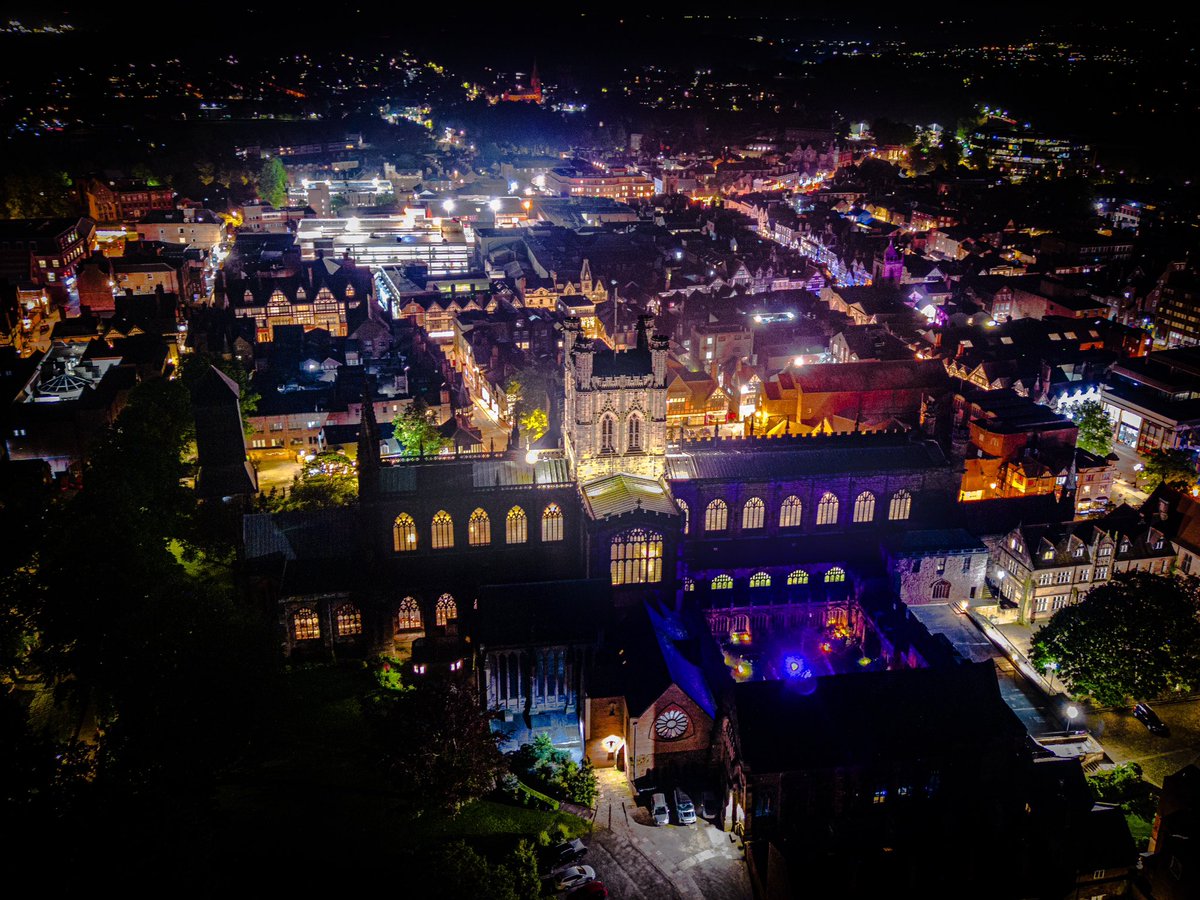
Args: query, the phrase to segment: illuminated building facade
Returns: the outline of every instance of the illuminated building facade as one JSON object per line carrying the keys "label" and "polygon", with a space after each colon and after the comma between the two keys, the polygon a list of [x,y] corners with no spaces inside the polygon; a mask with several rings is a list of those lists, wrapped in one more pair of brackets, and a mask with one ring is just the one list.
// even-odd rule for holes
{"label": "illuminated building facade", "polygon": [[413,265],[423,265],[430,276],[463,275],[475,269],[476,243],[471,225],[452,218],[436,216],[426,209],[407,209],[400,215],[383,217],[338,219],[304,219],[297,227],[297,240],[304,260],[349,258],[362,265],[375,267]]}
{"label": "illuminated building facade", "polygon": [[625,202],[653,197],[655,192],[654,182],[637,172],[619,166],[607,171],[560,167],[548,172],[545,179],[545,189],[555,195],[570,197],[586,197],[603,198]]}

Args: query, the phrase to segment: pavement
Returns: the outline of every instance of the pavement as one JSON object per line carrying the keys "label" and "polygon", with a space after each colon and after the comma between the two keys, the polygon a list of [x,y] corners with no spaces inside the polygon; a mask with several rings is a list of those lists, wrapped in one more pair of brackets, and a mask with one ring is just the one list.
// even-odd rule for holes
{"label": "pavement", "polygon": [[599,789],[593,833],[584,863],[593,867],[614,900],[661,900],[703,897],[707,900],[750,900],[752,895],[748,876],[739,843],[701,818],[692,826],[651,825],[648,810],[637,805],[634,792],[621,771],[601,768],[598,772]]}

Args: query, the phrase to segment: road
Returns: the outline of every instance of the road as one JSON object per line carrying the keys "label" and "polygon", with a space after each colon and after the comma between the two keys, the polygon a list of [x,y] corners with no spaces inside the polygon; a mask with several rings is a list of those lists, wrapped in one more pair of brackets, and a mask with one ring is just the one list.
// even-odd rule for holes
{"label": "road", "polygon": [[1078,724],[1088,728],[1103,745],[1109,756],[1115,763],[1136,762],[1142,766],[1144,778],[1160,788],[1165,776],[1200,760],[1200,698],[1186,701],[1153,704],[1154,709],[1171,730],[1168,736],[1154,736],[1139,722],[1132,717],[1130,710],[1095,712],[1086,709]]}
{"label": "road", "polygon": [[615,769],[603,769],[598,772],[600,787],[594,831],[585,863],[593,867],[615,900],[662,900],[703,897],[707,900],[749,900],[752,892],[739,845],[729,835],[701,819],[694,826],[653,826],[647,809],[636,806],[634,794],[623,774]]}

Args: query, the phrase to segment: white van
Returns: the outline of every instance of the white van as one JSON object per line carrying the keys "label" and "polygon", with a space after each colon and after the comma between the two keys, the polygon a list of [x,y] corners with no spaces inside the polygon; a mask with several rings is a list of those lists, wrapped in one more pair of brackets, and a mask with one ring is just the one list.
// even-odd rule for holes
{"label": "white van", "polygon": [[652,799],[652,814],[653,820],[656,825],[665,825],[669,824],[670,818],[669,810],[664,793],[654,793]]}
{"label": "white van", "polygon": [[676,809],[679,821],[681,825],[691,825],[696,823],[696,815],[695,808],[693,803],[686,793],[679,789],[675,789],[674,796]]}

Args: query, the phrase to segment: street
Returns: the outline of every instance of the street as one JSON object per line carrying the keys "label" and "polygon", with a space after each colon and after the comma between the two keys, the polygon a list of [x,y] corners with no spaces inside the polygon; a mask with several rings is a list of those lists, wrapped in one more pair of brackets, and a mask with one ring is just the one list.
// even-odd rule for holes
{"label": "street", "polygon": [[703,897],[707,900],[749,900],[751,893],[749,879],[738,843],[703,819],[691,826],[651,825],[648,810],[637,807],[633,791],[622,773],[615,769],[602,769],[597,772],[600,786],[594,830],[585,863],[593,867],[615,900],[656,900]]}
{"label": "street", "polygon": [[1085,709],[1084,714],[1078,721],[1079,727],[1086,727],[1103,745],[1109,757],[1116,763],[1137,762],[1142,766],[1144,778],[1160,788],[1164,777],[1200,759],[1200,698],[1176,702],[1152,703],[1152,708],[1170,729],[1170,735],[1157,737],[1133,717],[1130,710],[1095,712]]}

